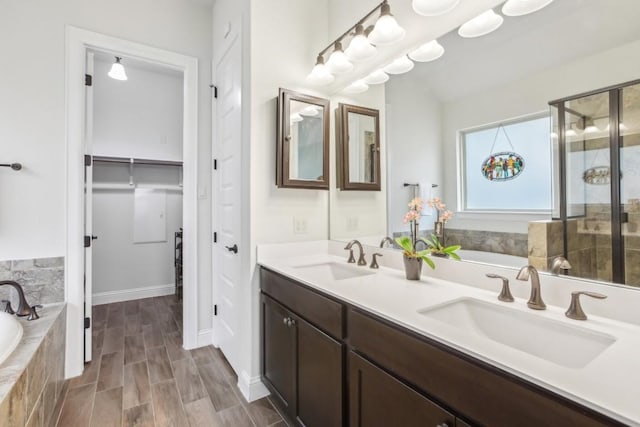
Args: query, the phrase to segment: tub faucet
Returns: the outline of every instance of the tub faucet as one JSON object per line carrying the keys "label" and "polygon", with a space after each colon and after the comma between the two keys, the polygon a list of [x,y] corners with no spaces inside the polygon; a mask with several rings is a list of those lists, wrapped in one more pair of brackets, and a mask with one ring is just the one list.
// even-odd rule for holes
{"label": "tub faucet", "polygon": [[[9,280],[0,281],[0,286],[6,285],[10,286],[14,288],[18,294],[19,300],[19,304],[17,309],[14,313],[18,316],[23,317],[27,316],[27,320],[34,320],[40,318],[36,312],[36,306],[30,306],[26,299],[24,292],[21,286],[17,282]],[[5,311],[9,312],[13,311],[8,301],[5,308]]]}
{"label": "tub faucet", "polygon": [[367,265],[367,263],[364,257],[364,251],[361,243],[357,240],[352,240],[346,245],[344,249],[350,251],[350,256],[348,262],[351,263],[355,262],[355,260],[353,256],[353,252],[352,247],[355,243],[359,249],[359,256],[357,264],[361,266]]}
{"label": "tub faucet", "polygon": [[521,268],[516,277],[517,280],[528,281],[531,277],[531,291],[530,298],[527,304],[529,308],[538,310],[542,310],[546,309],[546,306],[542,299],[541,295],[541,291],[538,272],[532,265],[528,265]]}
{"label": "tub faucet", "polygon": [[555,275],[559,275],[561,269],[562,270],[566,270],[564,271],[571,269],[572,267],[568,260],[562,256],[558,256],[553,259],[551,266],[551,274]]}

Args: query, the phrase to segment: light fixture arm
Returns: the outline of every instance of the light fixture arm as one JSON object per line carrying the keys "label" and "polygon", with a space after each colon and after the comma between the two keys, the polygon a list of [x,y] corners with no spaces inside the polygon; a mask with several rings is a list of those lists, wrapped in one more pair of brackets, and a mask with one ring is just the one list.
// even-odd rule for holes
{"label": "light fixture arm", "polygon": [[379,10],[382,11],[386,4],[386,9],[389,9],[388,0],[383,0],[383,1],[351,27],[341,35],[322,50],[320,51],[319,56],[324,56],[328,51],[334,47],[337,42],[342,42],[342,40],[355,30],[358,25],[362,25],[372,16]]}

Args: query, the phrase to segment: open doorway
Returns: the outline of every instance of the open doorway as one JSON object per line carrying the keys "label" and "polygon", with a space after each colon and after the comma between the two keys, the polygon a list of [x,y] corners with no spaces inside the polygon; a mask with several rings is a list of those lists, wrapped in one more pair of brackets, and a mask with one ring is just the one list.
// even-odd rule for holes
{"label": "open doorway", "polygon": [[123,349],[137,341],[147,347],[165,335],[176,345],[182,348],[183,243],[183,99],[184,77],[182,71],[160,64],[141,60],[116,52],[87,49],[87,85],[85,149],[91,161],[87,161],[85,223],[87,236],[92,236],[85,258],[85,276],[91,295],[86,298],[91,301],[91,327],[85,338],[85,363],[107,351]]}
{"label": "open doorway", "polygon": [[[182,272],[184,315],[181,327],[183,347],[188,349],[196,347],[198,334],[197,323],[197,234],[197,67],[197,59],[172,52],[68,26],[66,32],[67,204],[67,251],[65,261],[67,316],[67,345],[65,374],[68,379],[83,374],[85,355],[91,356],[91,323],[93,290],[91,269],[85,274],[85,255],[91,262],[92,248],[86,248],[87,239],[91,243],[93,214],[88,215],[85,208],[94,204],[85,202],[92,199],[93,185],[86,185],[85,181],[93,183],[93,170],[97,162],[87,161],[86,155],[94,154],[91,146],[93,127],[87,119],[93,117],[93,113],[85,108],[92,105],[93,90],[88,89],[86,74],[90,71],[89,54],[103,52],[112,55],[114,62],[116,55],[139,61],[147,66],[156,65],[182,73],[182,197],[183,253]],[[134,154],[128,158],[127,185],[130,177],[139,182],[169,186],[165,181],[157,184],[153,170],[168,165],[145,165],[135,161],[143,158]],[[166,236],[172,246],[175,242],[172,236]],[[167,307],[154,306],[158,313]],[[117,157],[112,153],[102,157]],[[140,172],[140,167],[147,168],[146,172]],[[130,158],[135,158],[132,166]]]}

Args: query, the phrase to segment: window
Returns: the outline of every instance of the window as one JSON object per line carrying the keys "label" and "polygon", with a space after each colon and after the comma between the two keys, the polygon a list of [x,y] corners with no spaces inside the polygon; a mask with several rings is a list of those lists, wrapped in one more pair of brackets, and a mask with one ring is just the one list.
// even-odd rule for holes
{"label": "window", "polygon": [[463,210],[468,211],[544,212],[551,211],[552,198],[551,194],[552,188],[550,128],[551,124],[549,115],[537,116],[474,129],[461,132],[462,156],[461,173]]}

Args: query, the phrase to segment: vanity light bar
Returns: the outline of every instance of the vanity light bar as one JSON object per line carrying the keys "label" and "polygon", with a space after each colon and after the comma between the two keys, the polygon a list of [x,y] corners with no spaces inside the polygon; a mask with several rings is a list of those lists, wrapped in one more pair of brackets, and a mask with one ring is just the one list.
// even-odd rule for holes
{"label": "vanity light bar", "polygon": [[[319,52],[314,70],[307,76],[307,82],[314,85],[327,85],[334,81],[334,74],[347,73],[353,69],[353,65],[350,61],[360,61],[372,58],[377,52],[375,45],[391,44],[401,39],[405,35],[405,31],[397,22],[391,13],[388,0],[384,0],[340,36]],[[365,26],[366,22],[379,10],[381,14],[373,25]],[[347,37],[351,37],[350,43],[346,50],[342,51],[342,43]],[[325,65],[325,55],[333,49]]]}

